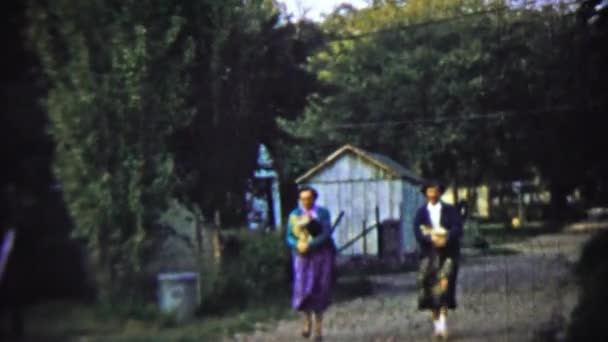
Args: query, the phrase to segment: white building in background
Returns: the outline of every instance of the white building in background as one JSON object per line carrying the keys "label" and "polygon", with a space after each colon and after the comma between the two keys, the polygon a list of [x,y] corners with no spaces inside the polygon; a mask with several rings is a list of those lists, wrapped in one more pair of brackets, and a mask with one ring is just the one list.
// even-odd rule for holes
{"label": "white building in background", "polygon": [[[422,179],[395,161],[384,155],[369,152],[346,144],[296,180],[299,185],[310,185],[319,191],[318,203],[330,209],[333,219],[343,211],[345,215],[334,233],[334,239],[339,249],[343,246],[350,246],[341,251],[341,255],[376,255],[382,257],[396,257],[402,260],[406,255],[415,251],[417,247],[412,226],[415,210],[422,205],[425,200],[420,190]],[[363,238],[355,240],[367,228],[372,227],[377,224],[381,226],[377,229],[373,229]]]}

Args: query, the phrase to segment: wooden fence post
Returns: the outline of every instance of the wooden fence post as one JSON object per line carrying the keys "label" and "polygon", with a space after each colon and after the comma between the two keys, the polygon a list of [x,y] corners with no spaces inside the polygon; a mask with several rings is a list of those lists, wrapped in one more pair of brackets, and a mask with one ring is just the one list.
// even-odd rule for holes
{"label": "wooden fence post", "polygon": [[[375,223],[377,231],[378,232],[377,237],[380,238],[380,231],[381,229],[380,224],[380,220],[379,207],[380,206],[376,205],[375,210],[375,217],[376,223]],[[380,252],[378,249],[377,251],[377,255],[378,257],[380,256]]]}
{"label": "wooden fence post", "polygon": [[366,255],[367,255],[367,250],[366,225],[366,220],[363,220],[362,223],[363,244],[363,254]]}

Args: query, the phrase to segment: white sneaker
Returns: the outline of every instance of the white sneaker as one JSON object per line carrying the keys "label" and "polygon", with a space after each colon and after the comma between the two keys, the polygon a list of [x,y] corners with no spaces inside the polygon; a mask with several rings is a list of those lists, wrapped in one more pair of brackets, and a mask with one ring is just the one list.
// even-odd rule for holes
{"label": "white sneaker", "polygon": [[434,327],[433,338],[435,339],[440,337],[442,333],[442,328],[439,320],[434,320],[433,323]]}
{"label": "white sneaker", "polygon": [[441,314],[437,325],[437,336],[442,338],[442,339],[446,340],[448,335],[447,327],[447,323],[445,315]]}

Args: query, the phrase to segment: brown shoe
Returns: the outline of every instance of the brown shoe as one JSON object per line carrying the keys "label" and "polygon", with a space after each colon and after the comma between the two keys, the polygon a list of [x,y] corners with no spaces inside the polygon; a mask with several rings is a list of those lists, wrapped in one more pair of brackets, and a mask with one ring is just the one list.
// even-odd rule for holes
{"label": "brown shoe", "polygon": [[314,316],[314,341],[317,342],[323,341],[322,330],[322,313],[315,313]]}
{"label": "brown shoe", "polygon": [[304,328],[301,333],[301,336],[305,338],[310,338],[311,334],[311,324],[312,326],[311,318],[311,314],[309,313],[305,313],[304,316]]}

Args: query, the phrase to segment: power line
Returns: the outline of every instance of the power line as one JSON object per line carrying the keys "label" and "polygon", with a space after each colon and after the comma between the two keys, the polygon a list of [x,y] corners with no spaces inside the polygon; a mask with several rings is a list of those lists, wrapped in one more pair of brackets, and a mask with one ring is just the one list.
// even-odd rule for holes
{"label": "power line", "polygon": [[345,129],[368,128],[381,127],[410,126],[436,124],[455,122],[462,122],[479,120],[496,121],[501,121],[509,117],[516,116],[540,114],[573,112],[574,108],[567,106],[562,106],[560,107],[550,107],[542,109],[521,111],[512,112],[514,111],[495,112],[486,114],[472,114],[464,116],[454,117],[444,117],[428,119],[399,120],[395,121],[360,122],[358,123],[347,123],[323,125],[323,128],[338,129]]}
{"label": "power line", "polygon": [[[512,112],[496,112],[484,114],[474,114],[457,117],[442,117],[438,118],[373,122],[348,123],[324,125],[324,128],[337,129],[353,129],[371,127],[369,128],[377,127],[440,124],[444,123],[470,121],[478,120],[495,121],[502,121],[507,117],[518,115],[573,111],[574,109],[570,107],[548,107],[550,108]],[[352,35],[341,36],[328,39],[326,43],[345,40],[354,40],[385,33],[411,30],[427,26],[431,26],[464,19],[509,11],[513,12],[530,11],[529,6],[535,6],[539,5],[537,0],[526,0],[514,6],[513,1],[509,5],[501,6],[496,6],[493,8],[469,13],[462,15],[433,20],[406,25],[398,25],[378,30]],[[580,4],[578,0],[571,1],[561,1],[558,3],[551,3],[550,6],[568,6]],[[570,15],[575,13],[575,9],[572,12],[564,15]]]}

